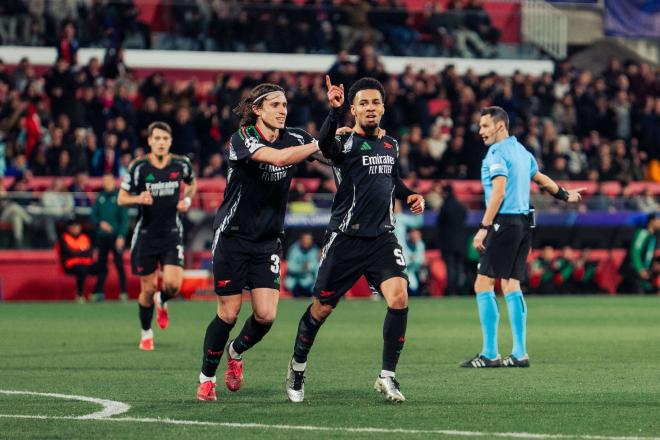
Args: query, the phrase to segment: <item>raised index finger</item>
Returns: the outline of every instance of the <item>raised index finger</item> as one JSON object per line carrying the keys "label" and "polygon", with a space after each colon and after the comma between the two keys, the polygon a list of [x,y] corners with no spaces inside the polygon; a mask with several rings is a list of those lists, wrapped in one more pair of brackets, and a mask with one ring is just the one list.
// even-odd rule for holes
{"label": "raised index finger", "polygon": [[326,75],[325,78],[326,82],[326,86],[329,91],[332,87],[332,84],[329,75]]}
{"label": "raised index finger", "polygon": [[573,191],[575,191],[579,193],[584,191],[588,188],[584,187],[580,187],[580,188],[573,189]]}

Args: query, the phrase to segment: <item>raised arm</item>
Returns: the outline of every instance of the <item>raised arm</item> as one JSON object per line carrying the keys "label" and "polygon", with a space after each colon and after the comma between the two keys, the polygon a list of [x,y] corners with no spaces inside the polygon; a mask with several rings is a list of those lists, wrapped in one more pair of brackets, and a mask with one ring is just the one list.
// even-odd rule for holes
{"label": "raised arm", "polygon": [[330,112],[321,126],[319,143],[319,147],[325,157],[329,159],[335,159],[340,152],[340,146],[336,136],[337,128],[342,118],[343,114],[342,108],[344,101],[344,87],[342,83],[340,86],[332,85],[329,76],[326,74],[326,85],[328,89],[327,97],[330,108]]}

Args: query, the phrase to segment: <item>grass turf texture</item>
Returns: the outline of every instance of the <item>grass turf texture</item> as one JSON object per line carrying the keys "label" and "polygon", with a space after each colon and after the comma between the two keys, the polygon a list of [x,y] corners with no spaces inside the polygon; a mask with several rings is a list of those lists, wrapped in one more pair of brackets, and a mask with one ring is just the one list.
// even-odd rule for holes
{"label": "grass turf texture", "polygon": [[[529,297],[528,342],[532,364],[531,369],[459,369],[457,364],[478,352],[482,343],[474,299],[411,300],[407,340],[397,374],[408,401],[401,405],[390,404],[371,389],[380,367],[384,302],[343,301],[319,333],[308,363],[305,403],[297,405],[287,403],[283,383],[298,321],[308,304],[304,301],[282,301],[276,325],[260,344],[245,355],[245,381],[239,393],[229,393],[223,386],[224,358],[219,371],[218,400],[215,404],[195,401],[204,331],[213,314],[215,303],[170,303],[171,327],[165,332],[155,328],[155,351],[148,353],[138,351],[139,328],[136,304],[0,304],[0,390],[17,390],[80,395],[120,401],[132,406],[123,416],[221,422],[356,427],[457,430],[485,432],[525,432],[547,434],[660,437],[660,359],[659,340],[660,305],[657,297]],[[293,431],[269,429],[186,426],[124,422],[0,418],[0,438],[146,438],[219,438],[401,438],[401,434]],[[0,414],[85,415],[101,409],[95,404],[42,397],[0,395]],[[503,356],[509,353],[511,341],[505,303],[500,297],[500,349]],[[232,336],[236,334],[250,310],[246,303]],[[414,434],[411,438],[445,438],[437,434]]]}

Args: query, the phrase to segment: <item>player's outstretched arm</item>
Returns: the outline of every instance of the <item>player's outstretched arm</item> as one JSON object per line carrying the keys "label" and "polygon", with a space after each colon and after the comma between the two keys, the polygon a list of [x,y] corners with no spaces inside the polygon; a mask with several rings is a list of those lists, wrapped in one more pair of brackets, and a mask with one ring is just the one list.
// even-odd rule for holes
{"label": "player's outstretched arm", "polygon": [[129,194],[126,190],[120,189],[118,194],[117,203],[120,206],[133,205],[137,204],[148,205],[153,205],[153,199],[151,193],[148,191],[144,191],[137,195],[133,195]]}
{"label": "player's outstretched arm", "polygon": [[583,187],[569,190],[568,190],[558,185],[554,180],[540,172],[537,171],[532,179],[541,189],[547,191],[549,194],[558,199],[570,203],[578,203],[582,198],[581,193],[587,189]]}
{"label": "player's outstretched arm", "polygon": [[252,155],[251,159],[255,161],[267,163],[276,166],[281,167],[296,164],[306,159],[310,156],[319,151],[318,142],[314,141],[313,142],[299,146],[277,149],[270,147],[262,146]]}

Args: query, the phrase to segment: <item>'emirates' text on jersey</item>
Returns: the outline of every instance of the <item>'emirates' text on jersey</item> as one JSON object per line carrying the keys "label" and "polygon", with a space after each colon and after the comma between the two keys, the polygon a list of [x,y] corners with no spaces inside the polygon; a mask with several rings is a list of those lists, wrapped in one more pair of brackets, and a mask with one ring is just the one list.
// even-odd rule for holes
{"label": "'emirates' text on jersey", "polygon": [[195,180],[189,158],[183,156],[171,155],[169,163],[162,169],[153,166],[148,159],[136,160],[129,167],[129,172],[125,175],[120,187],[133,195],[137,195],[144,191],[150,191],[153,198],[153,205],[139,205],[139,218],[135,230],[151,236],[180,229],[180,222],[176,206],[179,200],[182,181],[188,184]]}
{"label": "'emirates' text on jersey", "polygon": [[394,197],[404,199],[412,193],[401,180],[398,173],[398,164],[399,148],[396,140],[386,135],[382,139],[353,132],[333,137],[340,114],[333,110],[323,124],[319,144],[324,156],[333,161],[333,169],[338,189],[333,202],[331,219],[328,227],[329,231],[339,231],[352,236],[374,237],[394,229]]}
{"label": "'emirates' text on jersey", "polygon": [[279,149],[312,143],[313,137],[303,130],[288,127],[280,131],[280,136],[273,142],[267,141],[255,126],[242,127],[242,128],[231,136],[229,148],[229,168],[223,201],[216,215],[213,228],[219,228],[222,233],[255,241],[279,238],[283,233],[288,194],[294,169],[293,165],[280,167],[251,160],[252,155],[263,146]]}

